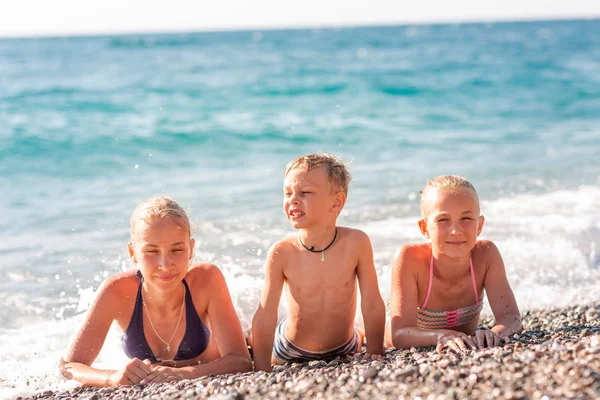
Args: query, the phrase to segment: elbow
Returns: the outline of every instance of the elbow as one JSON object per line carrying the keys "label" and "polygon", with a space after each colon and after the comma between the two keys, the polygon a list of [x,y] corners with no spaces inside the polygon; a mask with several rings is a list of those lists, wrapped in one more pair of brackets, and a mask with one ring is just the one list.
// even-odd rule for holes
{"label": "elbow", "polygon": [[61,375],[65,378],[69,380],[73,379],[73,374],[71,373],[69,365],[70,363],[66,361],[61,357],[58,364],[59,371]]}
{"label": "elbow", "polygon": [[412,342],[410,339],[410,334],[412,329],[410,326],[406,326],[406,322],[397,314],[393,314],[386,328],[386,336],[388,336],[388,342],[396,349],[407,349],[413,346]]}
{"label": "elbow", "polygon": [[405,327],[407,326],[392,330],[391,335],[392,335],[391,339],[392,343],[396,349],[409,349],[416,346],[417,348],[433,346],[437,345],[440,335],[444,331],[436,330],[425,330],[412,326]]}
{"label": "elbow", "polygon": [[404,328],[403,330],[402,328],[395,331],[392,331],[392,335],[391,340],[393,345],[397,350],[404,349],[408,349],[412,347],[413,347],[413,345],[410,340],[408,340],[407,333]]}
{"label": "elbow", "polygon": [[250,359],[246,359],[245,362],[245,364],[242,371],[240,372],[252,372],[253,370],[253,363]]}
{"label": "elbow", "polygon": [[246,373],[244,372],[249,372],[253,370],[253,364],[251,359],[249,355],[247,356],[236,356],[236,363],[238,366],[238,371],[236,372]]}
{"label": "elbow", "polygon": [[249,354],[230,354],[224,357],[228,359],[233,373],[241,372],[242,373],[252,371],[253,367],[252,359]]}
{"label": "elbow", "polygon": [[395,349],[398,350],[403,350],[408,349],[413,346],[410,345],[410,344],[398,337],[394,336],[392,339],[392,343]]}

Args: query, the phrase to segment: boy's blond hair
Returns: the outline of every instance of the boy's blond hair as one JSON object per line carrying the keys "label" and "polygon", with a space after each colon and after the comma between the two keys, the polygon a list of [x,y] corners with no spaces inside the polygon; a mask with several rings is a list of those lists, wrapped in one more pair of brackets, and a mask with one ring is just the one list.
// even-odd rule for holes
{"label": "boy's blond hair", "polygon": [[291,161],[284,169],[284,178],[292,170],[298,168],[302,168],[307,171],[320,166],[324,166],[326,173],[326,179],[328,184],[332,189],[341,191],[347,195],[349,185],[352,181],[351,176],[347,168],[347,164],[345,164],[337,157],[333,155],[322,153],[317,153],[300,156]]}
{"label": "boy's blond hair", "polygon": [[442,175],[428,181],[424,189],[420,192],[421,196],[420,201],[421,214],[423,219],[427,219],[429,212],[429,201],[430,194],[434,189],[456,191],[463,189],[471,190],[472,191],[479,207],[479,199],[476,191],[471,182],[461,176],[451,175]]}
{"label": "boy's blond hair", "polygon": [[131,240],[133,241],[136,236],[136,229],[137,223],[141,220],[149,222],[155,219],[168,218],[172,218],[179,219],[183,225],[183,226],[191,236],[191,228],[188,216],[184,209],[175,201],[167,197],[153,197],[144,201],[137,206],[132,213],[130,222],[131,230]]}

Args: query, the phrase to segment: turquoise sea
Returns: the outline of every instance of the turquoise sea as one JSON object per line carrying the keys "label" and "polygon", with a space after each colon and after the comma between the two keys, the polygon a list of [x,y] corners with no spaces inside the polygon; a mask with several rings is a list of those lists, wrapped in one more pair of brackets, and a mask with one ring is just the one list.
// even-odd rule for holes
{"label": "turquoise sea", "polygon": [[[467,176],[478,189],[486,222],[482,237],[495,241],[503,254],[510,281],[522,310],[599,301],[600,294],[600,20],[437,25],[304,30],[260,31],[0,40],[0,314],[0,398],[72,387],[59,376],[56,366],[102,278],[131,267],[126,254],[129,215],[138,202],[153,195],[168,195],[186,207],[197,230],[196,260],[212,261],[223,269],[244,328],[248,328],[262,286],[262,264],[269,245],[284,235],[294,234],[281,212],[283,167],[295,156],[311,152],[330,152],[349,162],[354,179],[340,224],[361,228],[371,236],[382,294],[389,294],[391,258],[396,248],[407,242],[423,240],[417,228],[419,192],[427,180],[443,173]],[[109,366],[124,360],[116,331],[108,338],[98,363]]]}

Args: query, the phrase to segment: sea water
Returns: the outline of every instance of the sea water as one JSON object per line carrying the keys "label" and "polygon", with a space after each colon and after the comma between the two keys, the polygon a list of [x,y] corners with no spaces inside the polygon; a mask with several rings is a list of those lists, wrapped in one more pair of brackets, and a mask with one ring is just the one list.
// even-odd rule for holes
{"label": "sea water", "polygon": [[[329,152],[349,162],[354,181],[338,224],[360,228],[371,236],[382,296],[390,293],[390,265],[394,251],[404,243],[424,241],[418,230],[419,192],[427,180],[441,174],[460,174],[470,179],[478,190],[486,223],[481,237],[495,241],[503,256],[509,279],[521,310],[588,303],[599,300],[600,264],[600,20],[580,21],[417,26],[0,40],[0,398],[74,387],[58,374],[57,363],[78,328],[100,282],[109,275],[132,268],[126,253],[130,213],[139,202],[153,195],[171,196],[186,208],[196,229],[196,260],[214,263],[222,269],[244,329],[248,330],[262,288],[264,258],[271,243],[294,232],[282,214],[283,167],[293,158],[304,153]],[[116,328],[110,334],[96,364],[112,368],[125,361]]]}

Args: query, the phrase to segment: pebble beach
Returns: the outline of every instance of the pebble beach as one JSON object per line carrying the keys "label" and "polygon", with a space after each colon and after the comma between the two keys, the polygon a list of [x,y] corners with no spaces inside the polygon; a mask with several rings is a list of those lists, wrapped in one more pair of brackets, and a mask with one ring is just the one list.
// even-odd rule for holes
{"label": "pebble beach", "polygon": [[[483,399],[556,399],[560,398],[587,399],[600,398],[600,302],[582,306],[528,311],[523,314],[523,332],[512,336],[509,342],[498,348],[466,351],[458,354],[448,351],[439,353],[432,348],[400,350],[388,350],[382,359],[377,361],[363,361],[360,354],[344,359],[277,366],[272,373],[258,372],[213,376],[162,384],[109,388],[78,388],[64,392],[48,391],[36,394],[32,399],[163,399],[184,399],[207,398],[218,400],[261,399],[265,398],[282,399],[333,399],[346,398],[369,399],[460,399],[464,398]],[[481,323],[490,324],[491,320],[483,318]]]}

